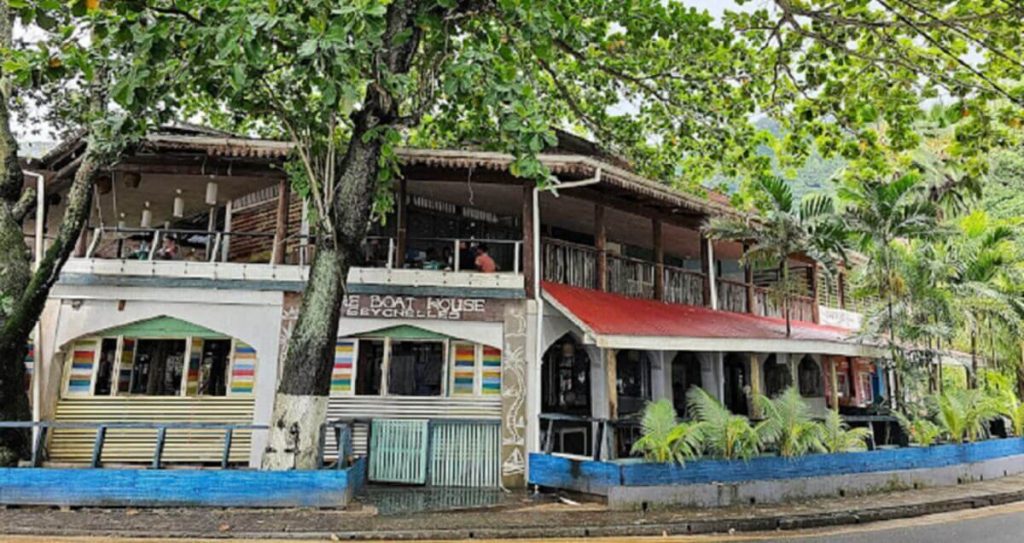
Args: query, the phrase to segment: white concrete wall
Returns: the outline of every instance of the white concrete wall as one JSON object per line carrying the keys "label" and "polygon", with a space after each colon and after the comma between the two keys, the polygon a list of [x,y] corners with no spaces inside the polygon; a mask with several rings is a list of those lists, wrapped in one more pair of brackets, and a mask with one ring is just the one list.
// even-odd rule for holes
{"label": "white concrete wall", "polygon": [[[254,404],[253,424],[269,424],[272,413],[280,346],[282,292],[258,291],[166,288],[58,286],[53,289],[44,323],[44,357],[47,376],[54,380],[44,386],[49,398],[56,400],[60,381],[59,360],[53,358],[74,339],[110,328],[156,317],[167,316],[193,323],[241,340],[252,346],[258,355],[254,389]],[[257,432],[253,435],[250,464],[258,466],[265,444],[265,434]]]}

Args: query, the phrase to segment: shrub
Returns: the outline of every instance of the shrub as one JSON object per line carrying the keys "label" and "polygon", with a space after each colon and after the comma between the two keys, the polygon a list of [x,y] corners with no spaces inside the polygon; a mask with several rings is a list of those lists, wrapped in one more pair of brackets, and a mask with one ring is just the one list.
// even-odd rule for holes
{"label": "shrub", "polygon": [[674,406],[670,401],[663,399],[658,401],[647,403],[642,418],[642,435],[633,445],[631,452],[635,454],[642,454],[645,459],[654,462],[668,462],[673,461],[683,465],[687,459],[692,459],[700,454],[700,426],[696,423],[677,422]]}
{"label": "shrub", "polygon": [[810,407],[800,395],[796,387],[790,387],[774,398],[759,396],[754,398],[766,419],[759,425],[759,433],[764,441],[773,445],[780,455],[786,457],[800,456],[812,452],[820,452],[826,450],[822,441],[824,430],[821,424],[813,420]]}
{"label": "shrub", "polygon": [[996,402],[981,390],[976,389],[946,391],[936,398],[937,423],[948,439],[955,443],[971,442],[977,440],[984,432],[984,426],[986,422],[999,416]]}
{"label": "shrub", "polygon": [[1018,437],[1024,437],[1024,403],[1021,402],[1012,391],[1005,391],[995,400],[998,412],[1010,421],[1011,430],[1013,434]]}
{"label": "shrub", "polygon": [[687,408],[700,425],[700,434],[702,449],[712,455],[723,459],[748,459],[761,451],[761,439],[758,430],[754,428],[746,417],[733,414],[718,401],[703,389],[693,386],[687,394]]}
{"label": "shrub", "polygon": [[911,442],[923,446],[931,446],[936,442],[942,433],[942,429],[937,425],[927,418],[919,417],[912,419],[901,413],[895,411],[895,415],[902,429],[906,432],[909,437]]}
{"label": "shrub", "polygon": [[829,410],[822,424],[822,444],[826,452],[832,453],[858,451],[867,450],[867,441],[872,432],[867,428],[850,428],[837,411]]}

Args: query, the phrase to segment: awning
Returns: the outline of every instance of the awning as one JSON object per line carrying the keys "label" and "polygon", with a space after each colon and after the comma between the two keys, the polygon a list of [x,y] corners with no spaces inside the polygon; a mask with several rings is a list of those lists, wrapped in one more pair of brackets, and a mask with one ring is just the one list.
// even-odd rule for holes
{"label": "awning", "polygon": [[798,321],[791,322],[792,334],[787,338],[785,320],[709,309],[700,307],[633,298],[592,290],[545,282],[543,286],[544,299],[584,332],[584,342],[607,348],[626,349],[815,354],[849,356],[879,356],[878,347],[852,340],[853,330]]}

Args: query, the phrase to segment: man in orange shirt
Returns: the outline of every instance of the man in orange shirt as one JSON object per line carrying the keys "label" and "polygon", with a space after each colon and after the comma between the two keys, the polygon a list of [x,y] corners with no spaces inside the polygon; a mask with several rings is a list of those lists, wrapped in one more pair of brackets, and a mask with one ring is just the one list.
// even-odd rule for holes
{"label": "man in orange shirt", "polygon": [[494,260],[488,253],[488,249],[486,245],[482,244],[477,247],[477,255],[475,259],[475,266],[478,271],[485,273],[493,273],[497,271],[497,266]]}

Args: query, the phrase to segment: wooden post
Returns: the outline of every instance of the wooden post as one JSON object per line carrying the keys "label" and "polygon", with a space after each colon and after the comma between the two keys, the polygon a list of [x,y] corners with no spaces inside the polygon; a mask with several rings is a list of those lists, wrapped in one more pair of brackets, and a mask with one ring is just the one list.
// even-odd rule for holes
{"label": "wooden post", "polygon": [[290,189],[287,177],[279,180],[278,189],[278,203],[276,215],[275,229],[272,256],[272,264],[283,264],[285,259],[286,247],[286,241],[288,222],[289,196]]}
{"label": "wooden post", "polygon": [[533,212],[533,200],[536,187],[535,182],[529,181],[523,184],[522,211],[523,270],[525,294],[528,299],[536,296],[534,285],[536,275],[542,271],[534,269],[535,257],[534,223],[536,219]]}
{"label": "wooden post", "polygon": [[839,408],[839,399],[838,382],[836,357],[832,356],[829,356],[829,372],[831,388],[830,392],[831,408],[838,412]]}
{"label": "wooden post", "polygon": [[[617,420],[618,412],[617,380],[617,357],[618,351],[615,349],[608,348],[604,350],[606,359],[605,362],[605,368],[606,390],[609,410],[608,415],[608,420],[613,421]],[[616,458],[617,445],[616,441],[617,433],[609,430],[607,438],[609,445],[609,458]],[[611,425],[610,429],[615,427]]]}
{"label": "wooden post", "polygon": [[812,263],[809,272],[809,278],[811,291],[812,305],[812,319],[814,323],[820,323],[819,293],[818,282],[819,271],[817,263]]}
{"label": "wooden post", "polygon": [[762,393],[762,383],[761,366],[759,358],[756,353],[750,353],[750,382],[749,411],[752,418],[760,418],[761,414],[756,401],[753,400]]}
{"label": "wooden post", "polygon": [[598,290],[605,292],[608,290],[608,284],[607,271],[608,267],[607,250],[607,231],[605,221],[605,207],[600,204],[595,204],[594,229],[595,243],[595,247],[597,251],[597,260],[596,264],[597,286]]}
{"label": "wooden post", "polygon": [[836,277],[837,285],[837,292],[838,304],[840,309],[846,309],[846,295],[845,274],[843,270],[839,270]]}
{"label": "wooden post", "polygon": [[75,258],[80,258],[85,257],[88,246],[88,236],[89,228],[87,223],[82,228],[76,241],[75,247],[72,256]]}
{"label": "wooden post", "polygon": [[396,239],[397,267],[402,268],[405,263],[408,237],[407,232],[408,227],[407,206],[407,180],[403,177],[398,184],[398,189],[396,197]]}
{"label": "wooden post", "polygon": [[653,243],[655,263],[654,290],[654,299],[661,301],[665,299],[665,284],[664,280],[665,276],[664,259],[663,232],[663,223],[658,219],[652,219],[652,225]]}
{"label": "wooden post", "polygon": [[701,232],[699,238],[700,247],[701,269],[703,276],[703,305],[706,307],[711,307],[712,303],[711,284],[712,280],[711,275],[713,271],[711,264],[711,256],[710,254],[708,240]]}
{"label": "wooden post", "polygon": [[[749,262],[746,262],[744,266],[744,281],[746,288],[746,311],[750,314],[754,314],[756,310],[754,282],[753,277],[753,269]],[[749,244],[743,244],[743,253],[745,257],[749,249]]]}

